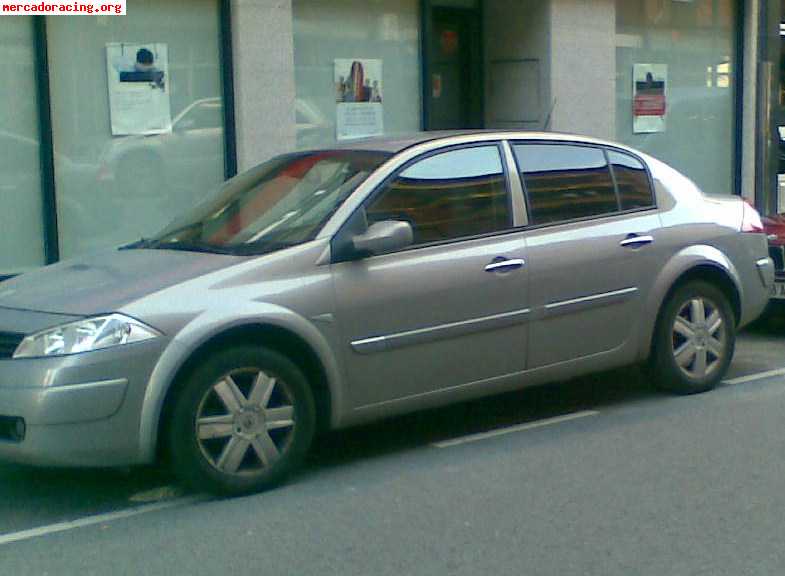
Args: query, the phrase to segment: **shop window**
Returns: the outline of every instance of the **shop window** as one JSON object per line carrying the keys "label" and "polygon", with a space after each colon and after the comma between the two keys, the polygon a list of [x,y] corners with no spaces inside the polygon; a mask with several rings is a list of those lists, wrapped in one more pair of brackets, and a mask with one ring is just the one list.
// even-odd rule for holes
{"label": "shop window", "polygon": [[[3,240],[0,244],[0,276],[14,274],[44,263],[39,127],[38,122],[35,79],[33,28],[32,18],[19,16],[0,18],[0,43],[3,47],[3,57],[0,61],[0,72],[5,81],[0,83],[0,99],[4,110],[0,117],[0,228]],[[70,161],[63,157],[62,164]]]}
{"label": "shop window", "polygon": [[455,150],[432,156],[415,164],[402,172],[366,209],[368,224],[386,220],[408,221],[413,227],[415,244],[424,244],[480,235],[503,230],[511,226],[509,202],[504,173],[498,148],[494,145]]}
{"label": "shop window", "polygon": [[[735,90],[739,58],[736,43],[738,28],[742,23],[737,21],[739,0],[697,0],[689,2],[676,2],[669,0],[616,0],[616,58],[616,139],[666,162],[686,175],[705,191],[714,194],[730,194],[734,192],[735,168]],[[661,105],[655,108],[642,106],[648,99],[646,78],[649,72],[660,89]]]}
{"label": "shop window", "polygon": [[525,184],[529,205],[531,223],[536,225],[560,222],[612,213],[618,211],[618,206],[613,182],[603,151],[598,148],[557,144],[526,144],[513,146]]}
{"label": "shop window", "polygon": [[333,145],[336,140],[414,132],[421,128],[420,2],[416,0],[332,0],[292,0],[296,99],[294,104],[296,120],[297,144],[299,148],[313,148]]}
{"label": "shop window", "polygon": [[219,5],[218,0],[192,0],[184,11],[179,0],[135,0],[127,16],[116,18],[77,18],[47,17],[47,26],[60,252],[64,258],[154,235],[173,219],[190,208],[225,179],[225,167],[222,84],[220,54]]}

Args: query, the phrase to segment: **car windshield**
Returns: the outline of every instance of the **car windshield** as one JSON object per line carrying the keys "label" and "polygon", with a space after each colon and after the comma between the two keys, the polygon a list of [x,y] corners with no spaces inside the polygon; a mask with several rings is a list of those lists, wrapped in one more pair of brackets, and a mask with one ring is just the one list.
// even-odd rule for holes
{"label": "car windshield", "polygon": [[296,245],[313,239],[325,222],[351,193],[378,167],[390,157],[389,152],[328,150],[280,156],[228,181],[218,190],[153,238],[128,247],[162,248],[235,254],[258,254]]}

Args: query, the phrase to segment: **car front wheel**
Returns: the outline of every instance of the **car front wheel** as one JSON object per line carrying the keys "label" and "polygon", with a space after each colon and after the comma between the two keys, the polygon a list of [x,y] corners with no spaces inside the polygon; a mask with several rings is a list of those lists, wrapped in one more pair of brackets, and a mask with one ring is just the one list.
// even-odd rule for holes
{"label": "car front wheel", "polygon": [[315,408],[311,390],[301,370],[286,357],[269,349],[248,346],[226,349],[214,354],[195,370],[175,400],[170,429],[170,449],[175,473],[193,488],[221,494],[234,495],[258,491],[276,485],[301,462],[312,440],[315,426]]}
{"label": "car front wheel", "polygon": [[678,289],[665,304],[659,318],[652,357],[653,369],[656,385],[662,389],[681,394],[699,393],[713,388],[725,375],[733,356],[735,345],[735,320],[726,296],[719,289],[705,282],[692,282]]}

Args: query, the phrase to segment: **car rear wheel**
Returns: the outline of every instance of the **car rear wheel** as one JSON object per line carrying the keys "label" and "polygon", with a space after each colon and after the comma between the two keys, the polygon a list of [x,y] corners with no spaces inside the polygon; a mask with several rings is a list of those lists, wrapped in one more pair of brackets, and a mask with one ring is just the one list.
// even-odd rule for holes
{"label": "car rear wheel", "polygon": [[681,394],[699,393],[713,388],[725,375],[733,356],[735,345],[735,320],[726,296],[719,289],[705,282],[692,282],[678,289],[665,304],[659,318],[652,357],[655,384],[662,389]]}
{"label": "car rear wheel", "polygon": [[220,494],[235,495],[263,490],[279,483],[301,462],[311,442],[315,427],[315,410],[313,396],[303,372],[286,357],[272,350],[248,346],[228,349],[218,352],[196,369],[175,400],[170,430],[170,445],[174,472],[187,483],[197,489]]}

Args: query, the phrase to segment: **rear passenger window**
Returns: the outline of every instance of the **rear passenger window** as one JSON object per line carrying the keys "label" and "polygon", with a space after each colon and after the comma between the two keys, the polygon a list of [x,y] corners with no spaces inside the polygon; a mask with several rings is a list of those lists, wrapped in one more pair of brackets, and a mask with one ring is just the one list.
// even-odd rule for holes
{"label": "rear passenger window", "polygon": [[619,208],[611,174],[602,149],[583,146],[560,144],[522,144],[513,146],[528,196],[531,223],[537,225],[565,221],[617,212]]}
{"label": "rear passenger window", "polygon": [[654,206],[654,201],[649,179],[646,170],[640,161],[631,156],[613,151],[608,151],[608,157],[611,164],[618,189],[622,210],[629,210]]}
{"label": "rear passenger window", "polygon": [[384,220],[401,220],[409,222],[413,227],[415,245],[452,240],[459,238],[486,234],[507,229],[511,227],[511,215],[506,180],[498,147],[494,144],[453,150],[431,156],[410,166],[391,182],[385,190],[365,208],[369,225]]}

